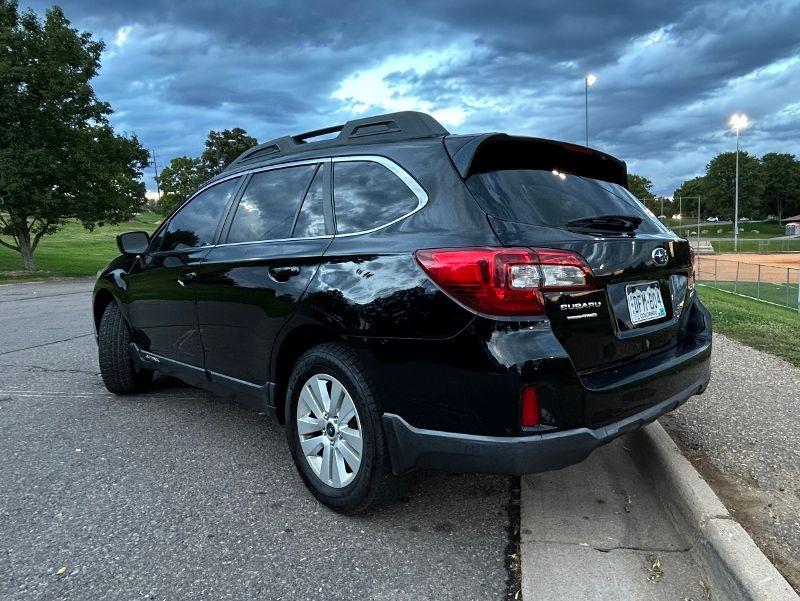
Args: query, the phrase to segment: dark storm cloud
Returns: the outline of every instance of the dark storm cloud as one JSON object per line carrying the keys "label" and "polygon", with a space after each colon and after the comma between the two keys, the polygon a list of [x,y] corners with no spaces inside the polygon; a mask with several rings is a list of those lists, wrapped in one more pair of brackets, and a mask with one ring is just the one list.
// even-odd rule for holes
{"label": "dark storm cloud", "polygon": [[[135,133],[165,159],[178,154],[198,154],[208,129],[242,126],[260,139],[324,126],[354,116],[354,109],[374,113],[403,106],[444,111],[452,131],[502,130],[579,141],[583,139],[583,76],[591,70],[600,78],[590,93],[592,144],[622,156],[633,169],[655,180],[658,192],[669,193],[684,178],[700,173],[711,156],[730,146],[724,123],[731,112],[746,111],[755,124],[743,140],[757,154],[769,151],[800,152],[797,134],[800,129],[800,32],[800,4],[797,0],[768,3],[713,1],[628,2],[596,1],[491,2],[472,0],[394,3],[360,2],[198,2],[69,0],[60,4],[77,27],[91,30],[107,42],[102,72],[95,85],[99,95],[112,103],[116,128]],[[38,2],[33,7],[41,13],[47,6]]]}

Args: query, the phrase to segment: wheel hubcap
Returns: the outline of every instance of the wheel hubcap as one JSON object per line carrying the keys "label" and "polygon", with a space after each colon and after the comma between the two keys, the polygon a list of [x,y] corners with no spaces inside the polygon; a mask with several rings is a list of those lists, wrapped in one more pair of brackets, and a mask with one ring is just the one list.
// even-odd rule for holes
{"label": "wheel hubcap", "polygon": [[327,485],[336,488],[341,488],[349,484],[357,474],[361,464],[363,446],[360,419],[354,403],[349,393],[337,379],[327,374],[316,374],[308,379],[302,387],[297,406],[297,428],[301,449],[314,474]]}

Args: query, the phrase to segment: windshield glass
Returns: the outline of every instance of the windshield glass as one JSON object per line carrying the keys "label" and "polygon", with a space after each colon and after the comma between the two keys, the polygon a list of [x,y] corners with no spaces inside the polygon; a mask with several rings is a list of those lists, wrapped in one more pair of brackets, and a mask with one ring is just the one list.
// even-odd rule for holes
{"label": "windshield glass", "polygon": [[642,222],[637,231],[644,233],[665,233],[669,231],[644,205],[622,186],[594,179],[552,171],[534,170],[502,170],[476,174],[468,178],[467,185],[485,212],[496,218],[535,225],[563,228],[571,221],[606,215],[623,215],[640,217]]}

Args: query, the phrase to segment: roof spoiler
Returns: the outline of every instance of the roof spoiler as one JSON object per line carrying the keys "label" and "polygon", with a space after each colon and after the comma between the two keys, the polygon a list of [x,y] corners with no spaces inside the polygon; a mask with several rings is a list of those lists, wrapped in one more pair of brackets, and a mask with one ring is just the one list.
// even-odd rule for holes
{"label": "roof spoiler", "polygon": [[[434,118],[424,113],[412,111],[405,111],[352,120],[342,125],[332,126],[299,134],[277,138],[258,145],[242,153],[227,167],[226,171],[240,165],[260,160],[276,158],[311,148],[320,148],[374,142],[396,141],[446,136],[450,133]],[[339,132],[335,137],[317,141],[310,141],[311,139]]]}
{"label": "roof spoiler", "polygon": [[626,163],[607,154],[587,147],[558,141],[538,138],[514,136],[500,133],[491,133],[474,136],[448,136],[445,140],[445,145],[458,172],[464,179],[476,173],[499,170],[520,169],[555,170],[569,174],[579,175],[621,185],[628,188]]}

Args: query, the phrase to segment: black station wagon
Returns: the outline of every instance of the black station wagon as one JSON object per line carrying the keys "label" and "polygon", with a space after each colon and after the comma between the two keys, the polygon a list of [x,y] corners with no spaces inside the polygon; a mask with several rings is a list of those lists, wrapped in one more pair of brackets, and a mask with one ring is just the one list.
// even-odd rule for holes
{"label": "black station wagon", "polygon": [[146,389],[156,371],[248,403],[285,424],[289,450],[306,485],[322,503],[351,514],[399,493],[403,474],[415,468],[514,474],[556,469],[581,461],[596,447],[657,418],[704,390],[710,378],[711,319],[694,290],[693,255],[688,243],[664,227],[627,189],[626,163],[590,148],[556,141],[502,134],[451,135],[428,114],[403,112],[351,121],[344,125],[274,140],[248,150],[186,200],[152,235],[132,231],[117,238],[122,255],[99,274],[93,299],[102,377],[110,392],[129,395]]}

